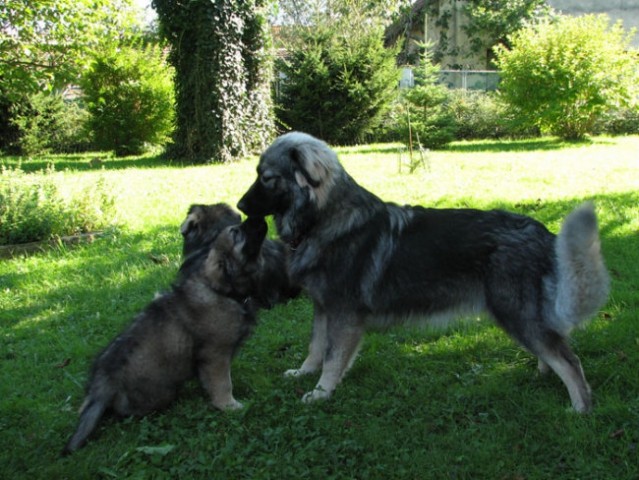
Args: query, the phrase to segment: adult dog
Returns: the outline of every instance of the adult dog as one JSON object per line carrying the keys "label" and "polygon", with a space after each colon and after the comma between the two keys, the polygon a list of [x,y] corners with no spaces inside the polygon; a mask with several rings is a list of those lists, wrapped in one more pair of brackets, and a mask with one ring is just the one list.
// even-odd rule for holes
{"label": "adult dog", "polygon": [[[180,231],[184,239],[183,250],[183,257],[187,258],[203,249],[207,250],[210,245],[224,228],[241,223],[240,214],[223,202],[209,205],[195,204],[190,206],[185,219],[181,224]],[[262,263],[259,273],[254,297],[261,308],[271,308],[278,303],[283,303],[299,295],[301,288],[291,284],[288,276],[287,261],[287,248],[283,242],[276,240],[265,239],[262,245]]]}
{"label": "adult dog", "polygon": [[322,370],[316,388],[304,395],[304,402],[329,397],[353,362],[366,329],[383,327],[424,316],[441,320],[453,315],[486,311],[509,335],[538,357],[540,371],[553,370],[567,387],[574,409],[581,413],[591,409],[591,392],[579,360],[567,344],[570,331],[596,313],[608,296],[609,278],[601,256],[597,222],[592,204],[585,204],[568,215],[558,236],[552,234],[540,223],[528,217],[497,210],[435,209],[386,203],[356,183],[341,166],[335,153],[322,140],[295,131],[281,136],[262,153],[257,169],[258,178],[238,203],[238,208],[251,217],[273,214],[280,237],[291,246],[290,272],[292,280],[307,290],[314,303],[314,324],[308,355],[301,367],[286,373],[295,376]]}
{"label": "adult dog", "polygon": [[267,231],[267,226],[263,219],[249,219],[241,225],[230,226],[221,231],[209,249],[187,259],[181,267],[176,281],[169,292],[159,295],[137,316],[129,327],[112,341],[94,362],[77,429],[63,450],[63,454],[68,454],[83,446],[106,411],[111,410],[122,416],[141,416],[166,407],[174,400],[181,385],[196,373],[210,397],[213,405],[220,409],[236,409],[242,406],[233,396],[230,370],[232,357],[255,325],[255,310],[252,299],[261,263],[261,245]]}

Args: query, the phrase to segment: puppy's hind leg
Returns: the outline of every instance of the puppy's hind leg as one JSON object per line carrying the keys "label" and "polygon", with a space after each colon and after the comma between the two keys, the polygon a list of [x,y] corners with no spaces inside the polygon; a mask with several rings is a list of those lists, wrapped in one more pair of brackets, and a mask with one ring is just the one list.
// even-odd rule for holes
{"label": "puppy's hind leg", "polygon": [[309,345],[309,351],[308,355],[299,369],[291,369],[286,371],[284,375],[291,377],[296,377],[316,372],[320,369],[327,345],[327,317],[316,305],[315,309],[312,332],[311,341]]}
{"label": "puppy's hind leg", "polygon": [[330,397],[334,390],[354,361],[357,355],[364,333],[364,328],[359,325],[350,325],[342,323],[339,320],[331,324],[329,319],[327,331],[327,343],[322,368],[322,373],[318,382],[314,389],[303,396],[303,402],[308,403]]}

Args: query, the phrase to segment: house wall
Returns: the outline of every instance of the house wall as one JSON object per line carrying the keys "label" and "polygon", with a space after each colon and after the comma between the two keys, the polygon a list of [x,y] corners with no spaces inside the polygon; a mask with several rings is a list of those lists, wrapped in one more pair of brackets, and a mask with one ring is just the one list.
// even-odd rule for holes
{"label": "house wall", "polygon": [[[635,28],[639,31],[639,0],[548,0],[550,6],[564,14],[576,16],[595,13],[603,13],[608,14],[613,21],[622,20],[624,28],[628,30]],[[639,47],[639,35],[635,35],[632,41],[633,47]]]}

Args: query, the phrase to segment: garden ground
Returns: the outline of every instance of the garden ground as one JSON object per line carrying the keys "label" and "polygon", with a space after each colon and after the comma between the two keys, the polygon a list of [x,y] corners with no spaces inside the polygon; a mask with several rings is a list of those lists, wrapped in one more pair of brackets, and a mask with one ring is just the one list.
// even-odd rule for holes
{"label": "garden ground", "polygon": [[[90,167],[87,156],[60,156],[22,161],[22,169],[33,172],[54,161],[61,183],[89,184],[104,175],[117,200],[117,226],[90,244],[0,261],[0,478],[303,478],[604,479],[639,478],[639,212],[639,137],[597,138],[588,143],[571,144],[550,140],[454,143],[448,150],[429,153],[425,167],[412,174],[399,173],[400,156],[395,145],[376,145],[338,149],[342,162],[355,179],[387,201],[443,207],[505,208],[533,216],[557,233],[563,217],[584,199],[594,199],[599,213],[603,249],[613,282],[609,302],[587,328],[575,332],[573,342],[594,392],[595,406],[591,415],[577,415],[570,409],[567,391],[556,376],[539,377],[535,360],[489,322],[478,318],[442,332],[398,328],[384,334],[369,334],[355,365],[329,402],[307,405],[300,403],[301,395],[313,386],[317,378],[287,379],[281,373],[304,360],[310,331],[311,305],[304,297],[260,314],[260,325],[233,362],[235,396],[247,406],[241,412],[223,413],[212,409],[197,383],[188,384],[177,402],[167,411],[144,418],[104,422],[89,445],[64,460],[57,455],[73,430],[92,358],[160,290],[168,287],[179,267],[181,244],[179,225],[191,203],[227,202],[233,205],[254,179],[256,158],[229,165],[192,166],[172,165],[155,158],[105,159],[100,169]],[[17,158],[0,158],[3,165],[16,165]]]}

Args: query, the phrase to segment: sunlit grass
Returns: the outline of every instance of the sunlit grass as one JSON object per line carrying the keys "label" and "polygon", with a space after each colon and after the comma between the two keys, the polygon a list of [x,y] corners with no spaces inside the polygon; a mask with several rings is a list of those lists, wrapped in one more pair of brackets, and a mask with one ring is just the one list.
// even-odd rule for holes
{"label": "sunlit grass", "polygon": [[[385,200],[441,207],[505,208],[536,217],[556,232],[566,214],[580,202],[594,198],[599,216],[605,257],[613,278],[612,296],[600,315],[586,328],[575,333],[573,342],[595,394],[595,410],[589,417],[572,413],[566,391],[557,376],[539,376],[535,359],[484,318],[439,331],[402,328],[368,335],[358,360],[329,403],[301,405],[301,394],[314,386],[317,376],[294,380],[283,378],[282,371],[300,364],[306,353],[313,308],[305,297],[260,314],[260,325],[234,361],[233,377],[236,395],[248,408],[230,415],[213,410],[198,385],[189,383],[173,408],[142,420],[106,421],[90,445],[66,460],[56,456],[73,429],[91,359],[157,292],[169,286],[180,264],[181,239],[178,228],[190,203],[236,202],[254,180],[257,157],[229,165],[185,166],[151,156],[123,159],[107,158],[95,169],[88,162],[97,155],[51,157],[22,161],[24,171],[35,171],[54,161],[61,183],[76,189],[103,174],[115,193],[118,228],[90,243],[0,262],[0,478],[300,478],[615,479],[639,478],[639,379],[636,368],[639,357],[639,137],[597,138],[587,143],[569,144],[551,139],[510,142],[459,142],[444,151],[428,152],[426,166],[409,175],[399,164],[398,145],[372,145],[337,149],[342,161],[355,180]],[[14,166],[18,159],[0,158],[2,164]]]}

